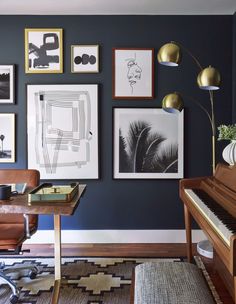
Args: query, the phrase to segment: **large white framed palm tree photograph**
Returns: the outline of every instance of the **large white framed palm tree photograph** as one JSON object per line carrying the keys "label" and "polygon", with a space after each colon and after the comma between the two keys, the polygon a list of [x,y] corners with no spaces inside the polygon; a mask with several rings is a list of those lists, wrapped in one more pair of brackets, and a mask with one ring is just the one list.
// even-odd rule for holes
{"label": "large white framed palm tree photograph", "polygon": [[183,178],[183,119],[184,115],[183,111],[178,114],[171,114],[157,108],[121,108],[115,107],[113,110],[113,179],[140,179]]}

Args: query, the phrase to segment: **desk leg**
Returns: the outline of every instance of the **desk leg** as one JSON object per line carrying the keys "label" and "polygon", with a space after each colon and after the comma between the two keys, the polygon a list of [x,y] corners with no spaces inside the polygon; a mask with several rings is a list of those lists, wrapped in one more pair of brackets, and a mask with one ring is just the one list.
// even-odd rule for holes
{"label": "desk leg", "polygon": [[51,304],[57,304],[59,300],[60,289],[61,281],[61,216],[59,215],[54,215],[54,238],[55,236],[54,245],[54,258],[55,264],[54,268],[55,272],[55,279],[53,293],[51,301]]}
{"label": "desk leg", "polygon": [[191,226],[191,215],[188,210],[187,206],[184,203],[184,209],[185,227],[186,231],[187,249],[187,258],[188,262],[191,262],[192,260],[192,243]]}

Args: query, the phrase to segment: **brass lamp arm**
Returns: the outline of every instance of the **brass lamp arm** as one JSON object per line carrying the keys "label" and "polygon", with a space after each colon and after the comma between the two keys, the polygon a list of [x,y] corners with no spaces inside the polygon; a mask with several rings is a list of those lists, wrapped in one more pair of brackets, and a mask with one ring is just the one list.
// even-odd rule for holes
{"label": "brass lamp arm", "polygon": [[[190,96],[185,96],[190,99],[198,106],[204,111],[208,118],[210,122],[212,130],[212,133],[215,134],[214,131],[215,133],[214,119],[212,119],[212,118],[207,110],[202,104],[192,97]],[[213,107],[212,110],[213,112]],[[213,116],[214,118],[214,115]]]}
{"label": "brass lamp arm", "polygon": [[171,43],[173,43],[177,45],[187,53],[189,54],[189,55],[194,61],[202,72],[203,68],[202,66],[196,57],[186,48],[181,44],[179,42],[171,41]]}

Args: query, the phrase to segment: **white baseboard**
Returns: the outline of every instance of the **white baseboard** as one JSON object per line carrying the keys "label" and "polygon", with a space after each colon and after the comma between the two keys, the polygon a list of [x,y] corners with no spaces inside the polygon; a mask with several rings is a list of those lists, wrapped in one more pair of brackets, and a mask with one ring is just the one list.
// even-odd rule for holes
{"label": "white baseboard", "polygon": [[[185,230],[62,230],[62,243],[128,243],[186,243]],[[31,244],[45,244],[54,243],[54,230],[38,230],[31,238],[24,243]],[[206,238],[204,234],[201,230],[192,230],[192,237],[194,244]]]}

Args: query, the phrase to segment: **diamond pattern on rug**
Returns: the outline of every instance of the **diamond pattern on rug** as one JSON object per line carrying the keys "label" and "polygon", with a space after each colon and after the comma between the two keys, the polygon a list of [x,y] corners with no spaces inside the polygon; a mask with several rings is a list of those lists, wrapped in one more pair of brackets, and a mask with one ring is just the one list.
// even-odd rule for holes
{"label": "diamond pattern on rug", "polygon": [[[131,284],[131,280],[123,280],[122,278],[113,276],[114,275],[103,273],[105,272],[99,272],[96,274],[92,274],[87,277],[82,277],[79,281],[78,279],[78,284],[77,286],[86,288],[85,289],[85,290],[90,292],[90,294],[95,295],[99,295],[105,293],[103,292],[114,290],[114,288],[120,288],[122,284],[123,285],[126,284],[130,285]],[[70,283],[70,282],[71,281],[67,282]]]}
{"label": "diamond pattern on rug", "polygon": [[[68,280],[68,284],[62,286],[60,294],[60,300],[59,304],[130,304],[130,286],[134,267],[139,264],[148,261],[160,262],[164,261],[181,262],[181,259],[151,258],[141,259],[143,258],[85,258],[71,257],[62,259],[62,276]],[[31,264],[36,265],[40,272],[34,280],[30,280],[25,271],[17,275],[12,274],[12,278],[16,281],[21,290],[20,301],[21,304],[49,304],[51,298],[54,280],[54,258],[10,258],[4,258],[5,265],[9,266],[14,265],[19,266]],[[9,298],[10,294],[10,289],[6,286],[0,286],[0,304],[10,304]]]}

